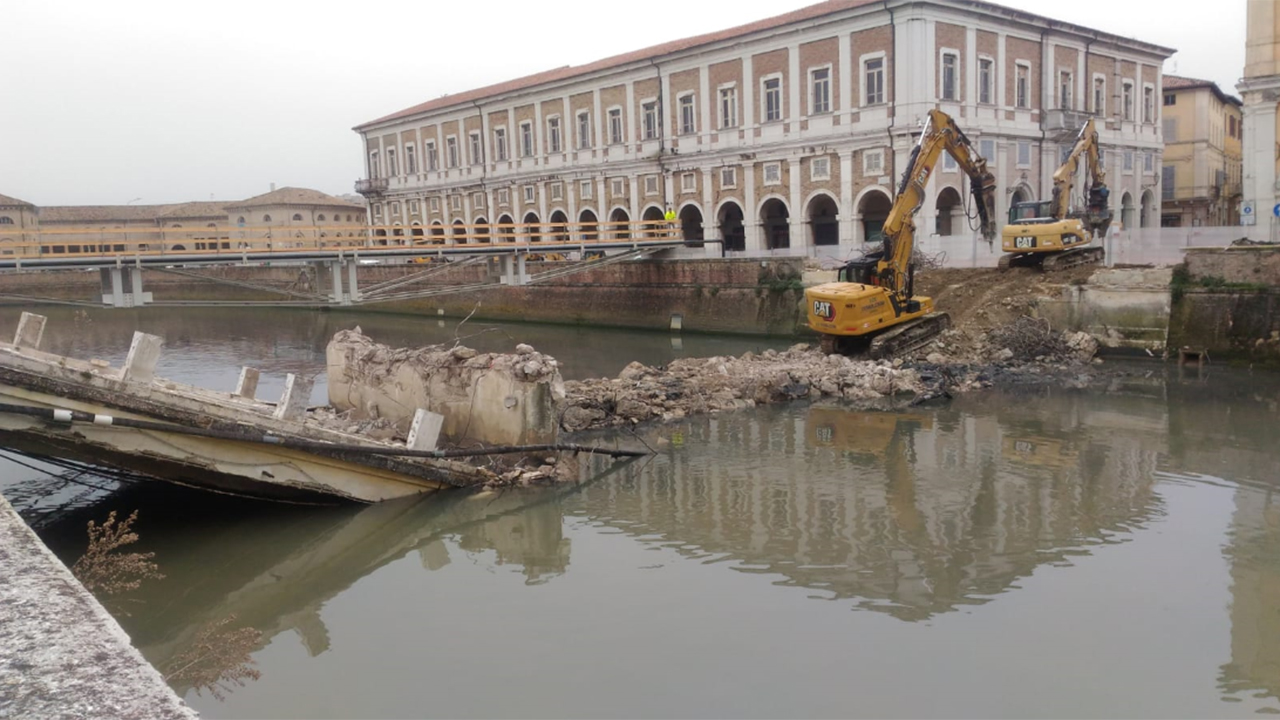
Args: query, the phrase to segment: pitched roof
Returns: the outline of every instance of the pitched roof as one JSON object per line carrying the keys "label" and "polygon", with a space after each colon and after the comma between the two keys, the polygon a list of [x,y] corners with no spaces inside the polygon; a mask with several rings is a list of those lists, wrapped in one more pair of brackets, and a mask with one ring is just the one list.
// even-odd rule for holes
{"label": "pitched roof", "polygon": [[37,212],[41,222],[74,222],[78,223],[95,222],[126,222],[153,221],[165,205],[109,205],[107,206],[43,206],[38,208]]}
{"label": "pitched roof", "polygon": [[12,197],[0,194],[0,206],[7,207],[19,206],[26,207],[34,207],[31,203]]}
{"label": "pitched roof", "polygon": [[162,206],[162,210],[157,217],[166,218],[209,218],[220,217],[224,219],[227,214],[226,209],[227,203],[218,201],[196,201],[166,206]]}
{"label": "pitched roof", "polygon": [[1185,90],[1205,88],[1210,89],[1218,98],[1221,102],[1242,105],[1242,101],[1234,96],[1224,92],[1215,82],[1208,80],[1165,74],[1162,81],[1162,90]]}
{"label": "pitched roof", "polygon": [[351,203],[318,191],[304,188],[285,187],[242,201],[225,204],[226,209],[268,206],[292,205],[311,206],[338,207],[364,210],[364,206]]}
{"label": "pitched roof", "polygon": [[[356,126],[354,130],[361,131],[379,124],[433,111],[465,105],[476,101],[557,81],[566,80],[720,42],[737,39],[755,33],[779,28],[870,5],[882,5],[886,0],[826,0],[794,11],[727,29],[681,39],[610,57],[580,66],[566,66],[460,93],[443,96]],[[1098,38],[1105,37],[1143,45],[1150,49],[1172,55],[1173,49],[1133,40],[1048,18],[983,0],[967,0],[966,4],[990,11],[1012,13],[1021,19],[1047,21],[1058,27],[1090,33]]]}
{"label": "pitched roof", "polygon": [[668,42],[639,50],[613,56],[581,66],[567,66],[472,90],[435,99],[360,125],[356,129],[425,112],[466,104],[479,99],[579,76],[735,38],[876,3],[883,0],[827,0],[820,3],[784,14],[723,30]]}

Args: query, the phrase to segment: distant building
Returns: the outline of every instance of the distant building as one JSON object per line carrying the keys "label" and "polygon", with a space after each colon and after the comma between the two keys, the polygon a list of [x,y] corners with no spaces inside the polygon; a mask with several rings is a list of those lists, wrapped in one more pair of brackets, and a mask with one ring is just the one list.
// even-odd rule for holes
{"label": "distant building", "polygon": [[1241,100],[1225,93],[1212,81],[1165,75],[1162,88],[1164,149],[1162,186],[1163,194],[1162,227],[1177,227],[1239,225],[1243,178],[1242,159],[1243,116]]}
{"label": "distant building", "polygon": [[[468,225],[580,223],[581,236],[593,235],[596,223],[662,220],[667,206],[675,210],[687,239],[720,239],[730,253],[837,254],[878,237],[927,110],[937,107],[954,116],[988,162],[998,181],[997,212],[1003,217],[1012,203],[1048,198],[1053,173],[1088,117],[1097,117],[1115,213],[1128,228],[1159,224],[1162,143],[1159,100],[1162,66],[1172,49],[977,0],[831,0],[773,18],[439,98],[360,125],[367,175],[355,188],[368,199],[374,226],[428,227],[431,237],[464,235]],[[947,237],[974,237],[966,217],[967,178],[949,158],[938,165],[917,220],[921,236],[939,248],[958,248]]]}
{"label": "distant building", "polygon": [[135,249],[146,251],[160,245],[179,251],[227,249],[257,243],[263,229],[288,228],[280,237],[302,233],[307,237],[364,237],[367,223],[367,208],[313,190],[298,188],[283,188],[243,201],[204,201],[162,205],[40,206],[0,195],[0,254],[14,254],[17,244],[35,242],[35,231],[44,244],[68,246],[91,244],[114,250]]}
{"label": "distant building", "polygon": [[1280,175],[1280,153],[1276,152],[1280,115],[1277,111],[1280,106],[1280,6],[1273,0],[1249,0],[1247,10],[1246,62],[1243,79],[1236,86],[1243,99],[1244,130],[1243,149],[1243,185],[1242,222],[1256,228],[1256,234],[1262,239],[1272,239],[1278,222],[1272,210],[1280,203],[1280,187],[1276,184]]}

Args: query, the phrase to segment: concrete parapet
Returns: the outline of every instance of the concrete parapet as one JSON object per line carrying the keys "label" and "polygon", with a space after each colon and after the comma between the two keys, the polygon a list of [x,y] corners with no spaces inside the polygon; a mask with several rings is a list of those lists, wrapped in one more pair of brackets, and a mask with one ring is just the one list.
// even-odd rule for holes
{"label": "concrete parapet", "polygon": [[1246,246],[1225,248],[1202,248],[1188,250],[1185,256],[1187,274],[1192,280],[1214,279],[1225,283],[1258,285],[1280,288],[1280,246]]}
{"label": "concrete parapet", "polygon": [[166,684],[160,674],[137,651],[122,628],[33,533],[4,498],[0,497],[0,594],[0,607],[6,608],[0,623],[0,717],[56,719],[65,718],[107,718],[192,719],[198,717]]}
{"label": "concrete parapet", "polygon": [[350,411],[357,419],[384,418],[394,423],[399,431],[407,434],[419,408],[444,416],[441,434],[450,442],[461,445],[478,442],[493,445],[543,444],[556,441],[558,420],[555,406],[564,396],[563,383],[555,360],[522,345],[516,354],[481,354],[465,346],[424,348],[419,350],[395,349],[375,343],[358,329],[338,332],[327,347],[327,367],[330,404],[338,411]]}

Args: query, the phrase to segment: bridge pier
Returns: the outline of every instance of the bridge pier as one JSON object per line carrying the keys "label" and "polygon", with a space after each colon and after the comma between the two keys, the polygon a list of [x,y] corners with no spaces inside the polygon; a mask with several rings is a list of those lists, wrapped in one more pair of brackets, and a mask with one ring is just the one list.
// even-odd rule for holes
{"label": "bridge pier", "polygon": [[529,279],[526,264],[527,257],[526,253],[516,253],[511,255],[502,255],[500,258],[502,274],[502,284],[514,287],[528,285]]}
{"label": "bridge pier", "polygon": [[110,307],[125,308],[141,306],[153,301],[152,293],[143,291],[141,268],[121,265],[100,269],[100,273],[103,304]]}
{"label": "bridge pier", "polygon": [[[332,303],[340,305],[350,305],[360,301],[362,297],[359,291],[357,275],[358,262],[354,259],[341,259],[327,264],[331,273],[333,287],[330,297]],[[343,276],[345,272],[347,279],[346,286],[344,289]]]}

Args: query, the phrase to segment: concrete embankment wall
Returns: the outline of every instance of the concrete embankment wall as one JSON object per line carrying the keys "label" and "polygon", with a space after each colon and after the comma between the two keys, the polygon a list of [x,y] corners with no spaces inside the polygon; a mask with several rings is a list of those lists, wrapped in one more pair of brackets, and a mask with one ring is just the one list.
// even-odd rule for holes
{"label": "concrete embankment wall", "polygon": [[1064,286],[1060,296],[1040,299],[1036,305],[1036,314],[1047,319],[1054,327],[1085,332],[1097,340],[1101,349],[1117,352],[1149,352],[1157,356],[1165,353],[1170,315],[1170,282],[1173,271],[1169,268],[1150,269],[1114,269],[1097,271],[1085,284]]}
{"label": "concrete embankment wall", "polygon": [[37,537],[4,498],[0,497],[0,608],[5,608],[0,623],[0,717],[53,719],[62,718],[124,718],[189,719],[198,717],[165,683],[160,674],[137,651],[122,628]]}
{"label": "concrete embankment wall", "polygon": [[[358,306],[361,311],[438,315],[493,320],[518,320],[653,329],[669,329],[673,314],[679,314],[684,331],[790,335],[804,321],[798,310],[804,293],[800,282],[803,266],[802,258],[751,259],[642,260],[602,266],[532,286],[516,287],[496,286],[479,291]],[[158,301],[228,301],[267,300],[281,297],[264,291],[152,270],[143,271],[143,287]],[[101,290],[98,272],[71,271],[0,274],[0,292],[63,299],[100,300]],[[242,283],[325,293],[333,284],[327,268],[296,266],[191,268],[187,271]],[[489,268],[480,263],[465,267],[449,268],[413,289],[484,282],[493,277]],[[358,267],[358,284],[364,288],[430,268],[421,265],[371,265]],[[529,263],[530,274],[565,266],[561,263]]]}
{"label": "concrete embankment wall", "polygon": [[1185,266],[1175,273],[1172,284],[1173,307],[1169,329],[1170,347],[1176,349],[1185,347],[1208,351],[1210,358],[1280,366],[1280,248],[1245,246],[1222,249],[1198,249],[1187,252]]}

